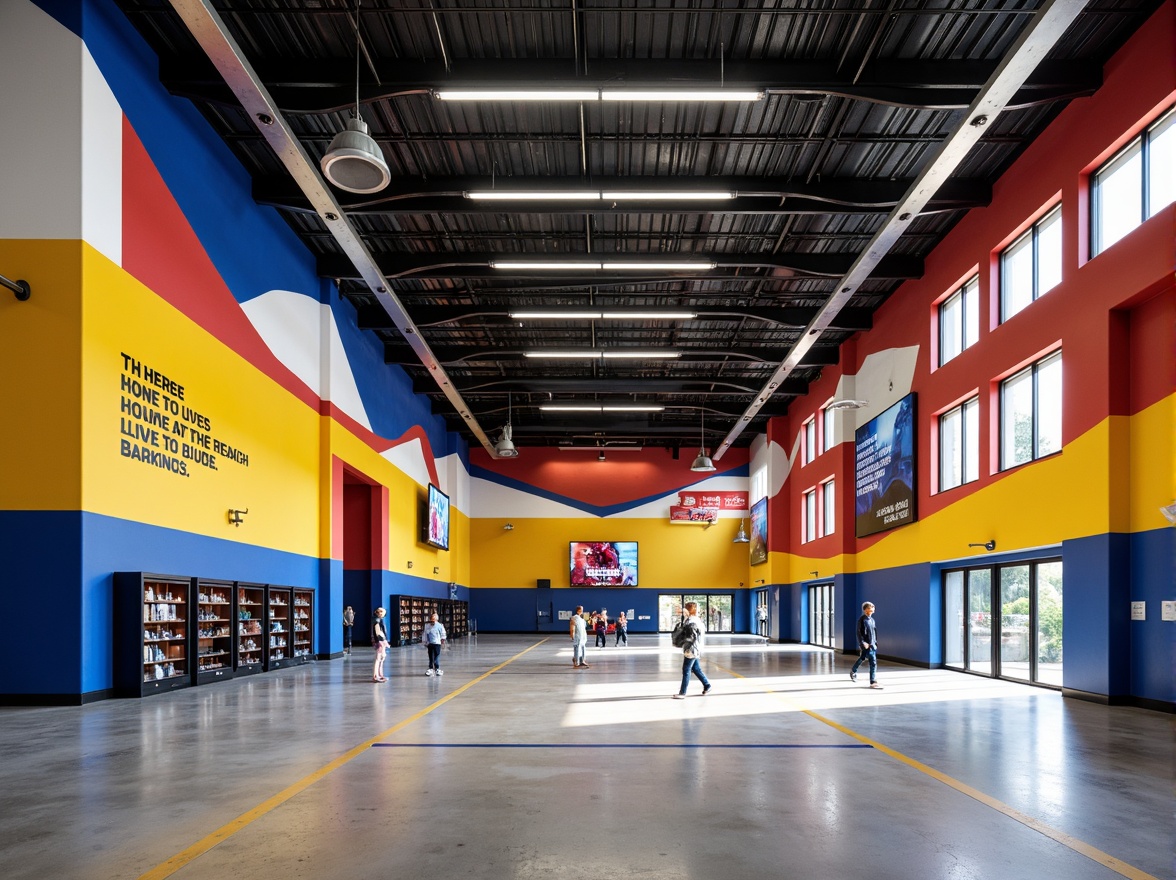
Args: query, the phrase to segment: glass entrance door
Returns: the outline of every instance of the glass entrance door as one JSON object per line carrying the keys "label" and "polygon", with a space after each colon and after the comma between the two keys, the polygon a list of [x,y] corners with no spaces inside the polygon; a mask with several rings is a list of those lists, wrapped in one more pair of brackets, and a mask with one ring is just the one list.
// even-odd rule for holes
{"label": "glass entrance door", "polygon": [[834,583],[811,584],[808,589],[808,631],[810,644],[831,648],[835,647],[834,610]]}
{"label": "glass entrance door", "polygon": [[944,573],[944,661],[946,666],[984,675],[1060,687],[1062,683],[1062,564],[1059,559],[952,571]]}
{"label": "glass entrance door", "polygon": [[698,606],[698,616],[708,632],[733,632],[733,594],[661,594],[658,598],[658,627],[660,632],[670,632],[684,614],[684,607],[687,602],[695,602]]}

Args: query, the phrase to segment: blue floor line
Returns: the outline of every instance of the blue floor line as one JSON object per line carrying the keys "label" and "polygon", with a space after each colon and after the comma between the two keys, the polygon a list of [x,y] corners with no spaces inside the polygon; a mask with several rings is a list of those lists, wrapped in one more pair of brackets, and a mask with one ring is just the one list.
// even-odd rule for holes
{"label": "blue floor line", "polygon": [[874,747],[866,744],[668,744],[620,743],[541,743],[529,744],[517,743],[513,744],[495,743],[391,743],[380,742],[372,744],[372,748],[490,748],[499,749],[514,748],[523,749],[546,748],[564,749],[571,748],[596,749],[794,749],[870,749]]}

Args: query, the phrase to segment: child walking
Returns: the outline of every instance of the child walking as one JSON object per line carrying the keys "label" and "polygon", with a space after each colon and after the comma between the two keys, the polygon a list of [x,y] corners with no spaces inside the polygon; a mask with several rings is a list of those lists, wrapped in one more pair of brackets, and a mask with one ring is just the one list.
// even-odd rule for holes
{"label": "child walking", "polygon": [[427,645],[429,665],[425,676],[441,676],[444,672],[440,669],[439,660],[442,646],[446,639],[446,632],[442,624],[440,624],[438,615],[435,611],[430,617],[430,623],[424,628],[422,641]]}

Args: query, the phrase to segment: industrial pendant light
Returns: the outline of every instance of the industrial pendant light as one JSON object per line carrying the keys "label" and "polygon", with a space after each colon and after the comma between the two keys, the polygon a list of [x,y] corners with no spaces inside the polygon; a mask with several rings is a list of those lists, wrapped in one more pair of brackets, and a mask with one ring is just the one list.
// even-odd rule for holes
{"label": "industrial pendant light", "polygon": [[335,136],[320,163],[324,175],[328,181],[340,189],[356,193],[372,193],[383,189],[390,181],[390,173],[380,147],[370,135],[368,127],[360,115],[359,88],[360,40],[359,1],[356,5],[356,105],[354,118],[348,121],[345,129]]}
{"label": "industrial pendant light", "polygon": [[745,531],[744,522],[744,518],[741,518],[740,526],[736,535],[733,540],[733,543],[749,543],[749,537]]}
{"label": "industrial pendant light", "polygon": [[502,434],[500,439],[495,446],[495,454],[501,458],[510,458],[517,457],[519,453],[512,441],[511,406],[511,399],[508,393],[508,419],[506,424],[502,429]]}
{"label": "industrial pendant light", "polygon": [[694,472],[714,472],[716,468],[711,459],[706,453],[705,444],[705,414],[703,413],[701,418],[700,435],[700,447],[699,452],[691,465],[690,470]]}

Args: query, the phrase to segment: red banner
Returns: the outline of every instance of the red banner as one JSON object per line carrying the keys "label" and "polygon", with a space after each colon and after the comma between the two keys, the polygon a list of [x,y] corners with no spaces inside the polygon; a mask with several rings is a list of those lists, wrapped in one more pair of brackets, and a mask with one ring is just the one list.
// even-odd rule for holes
{"label": "red banner", "polygon": [[679,506],[686,508],[708,508],[727,511],[732,510],[744,511],[748,509],[748,492],[679,492]]}

